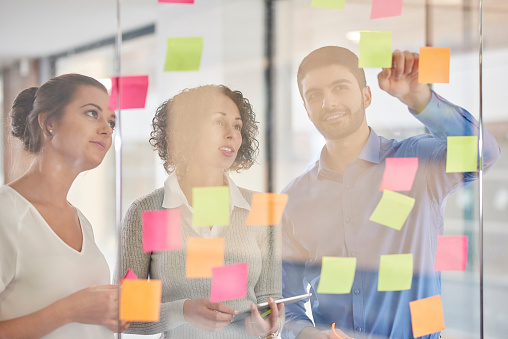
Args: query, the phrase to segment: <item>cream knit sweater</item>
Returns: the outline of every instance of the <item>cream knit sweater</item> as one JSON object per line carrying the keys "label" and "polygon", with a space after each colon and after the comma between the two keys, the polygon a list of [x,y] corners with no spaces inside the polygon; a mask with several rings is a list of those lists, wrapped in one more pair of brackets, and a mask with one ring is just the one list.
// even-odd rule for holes
{"label": "cream knit sweater", "polygon": [[[137,277],[141,279],[151,278],[163,280],[160,321],[155,323],[132,323],[126,333],[147,334],[163,333],[162,338],[229,338],[233,339],[244,338],[251,338],[246,332],[243,321],[235,322],[218,332],[208,332],[194,327],[185,321],[182,314],[184,300],[196,298],[209,298],[211,282],[210,278],[190,279],[185,277],[186,245],[187,237],[199,237],[189,224],[182,223],[182,249],[177,251],[169,251],[146,253],[142,251],[142,211],[161,210],[164,196],[164,189],[160,188],[149,194],[136,200],[129,208],[124,219],[121,240],[122,252],[121,275],[125,275],[128,269],[133,269]],[[229,226],[224,228],[218,236],[225,238],[225,265],[248,262],[248,280],[247,297],[223,302],[239,311],[248,309],[251,303],[265,302],[270,297],[277,299],[282,298],[281,287],[281,226],[244,226],[248,210],[235,207],[232,212]],[[239,188],[246,201],[251,204],[253,191]]]}

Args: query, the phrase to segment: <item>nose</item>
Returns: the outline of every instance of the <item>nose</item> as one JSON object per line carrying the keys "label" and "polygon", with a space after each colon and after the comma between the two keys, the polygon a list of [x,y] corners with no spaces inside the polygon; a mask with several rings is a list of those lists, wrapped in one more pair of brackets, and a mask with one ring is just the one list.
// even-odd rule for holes
{"label": "nose", "polygon": [[227,125],[225,133],[225,138],[229,140],[235,140],[238,136],[240,132],[231,125]]}
{"label": "nose", "polygon": [[334,95],[330,93],[326,93],[323,98],[322,107],[324,109],[332,109],[337,107],[338,105],[338,103]]}
{"label": "nose", "polygon": [[110,125],[110,122],[106,119],[101,119],[98,129],[98,133],[101,134],[109,136],[113,134],[113,130]]}

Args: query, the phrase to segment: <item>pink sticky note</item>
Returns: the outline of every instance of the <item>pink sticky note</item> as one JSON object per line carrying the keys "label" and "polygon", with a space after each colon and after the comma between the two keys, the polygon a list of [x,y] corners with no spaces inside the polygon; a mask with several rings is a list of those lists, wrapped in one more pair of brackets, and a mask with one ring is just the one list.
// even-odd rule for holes
{"label": "pink sticky note", "polygon": [[371,13],[371,19],[382,18],[386,17],[401,16],[402,6],[403,0],[373,0],[372,4]]}
{"label": "pink sticky note", "polygon": [[379,189],[381,191],[385,190],[398,191],[410,191],[418,168],[418,158],[410,158],[385,158],[385,170]]}
{"label": "pink sticky note", "polygon": [[167,3],[184,4],[194,4],[194,0],[158,0],[159,3]]}
{"label": "pink sticky note", "polygon": [[239,263],[241,264],[236,264],[217,267],[212,268],[212,277],[210,301],[214,302],[242,298],[246,298],[247,292],[248,268],[247,263]]}
{"label": "pink sticky note", "polygon": [[124,278],[125,279],[137,279],[137,277],[132,269],[129,269],[126,274]]}
{"label": "pink sticky note", "polygon": [[434,271],[463,271],[466,269],[468,248],[468,236],[446,236],[442,235],[438,236]]}
{"label": "pink sticky note", "polygon": [[179,250],[182,248],[181,235],[181,220],[180,211],[175,209],[170,209],[166,210],[144,211],[142,216],[143,218],[143,251],[146,252],[162,251],[167,250]]}
{"label": "pink sticky note", "polygon": [[144,108],[146,100],[148,88],[148,75],[144,76],[130,76],[112,77],[112,86],[109,104],[109,109],[113,110],[117,109],[117,99],[120,91],[120,109],[127,109]]}

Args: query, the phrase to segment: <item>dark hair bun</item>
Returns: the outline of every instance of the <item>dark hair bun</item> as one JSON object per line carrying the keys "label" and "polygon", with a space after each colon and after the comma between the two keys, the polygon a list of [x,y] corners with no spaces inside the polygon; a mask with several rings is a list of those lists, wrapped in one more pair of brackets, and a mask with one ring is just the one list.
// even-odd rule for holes
{"label": "dark hair bun", "polygon": [[28,117],[33,108],[35,97],[38,87],[32,87],[26,89],[19,93],[14,102],[11,111],[10,115],[11,119],[12,135],[20,139],[24,143],[26,148],[28,148],[30,141],[29,130]]}

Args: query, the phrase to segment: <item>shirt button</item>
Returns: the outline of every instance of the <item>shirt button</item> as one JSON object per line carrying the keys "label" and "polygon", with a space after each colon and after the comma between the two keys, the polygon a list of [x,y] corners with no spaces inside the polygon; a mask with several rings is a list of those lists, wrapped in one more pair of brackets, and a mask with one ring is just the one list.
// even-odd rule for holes
{"label": "shirt button", "polygon": [[357,330],[355,331],[362,332],[362,328],[361,327],[357,327],[356,329]]}
{"label": "shirt button", "polygon": [[350,218],[346,218],[345,221],[347,223],[351,222],[350,221]]}
{"label": "shirt button", "polygon": [[354,293],[358,295],[360,292],[360,290],[359,289],[355,289],[354,292]]}

